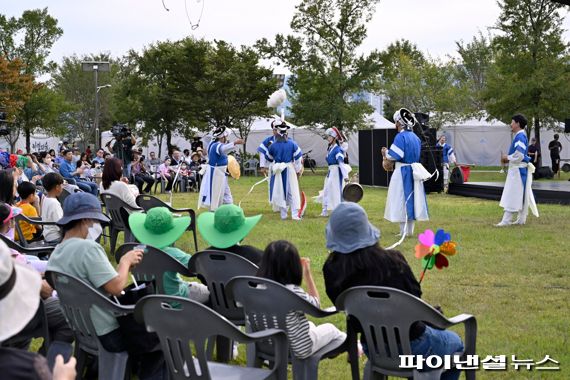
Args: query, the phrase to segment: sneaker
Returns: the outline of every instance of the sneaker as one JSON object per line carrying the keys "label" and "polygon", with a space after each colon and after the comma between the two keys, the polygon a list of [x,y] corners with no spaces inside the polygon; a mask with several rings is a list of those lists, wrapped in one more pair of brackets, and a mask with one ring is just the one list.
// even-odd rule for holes
{"label": "sneaker", "polygon": [[302,219],[302,217],[293,216],[292,219],[292,220],[297,221],[303,220]]}
{"label": "sneaker", "polygon": [[512,225],[510,224],[512,223],[508,223],[501,221],[500,223],[493,225],[496,227],[504,227]]}

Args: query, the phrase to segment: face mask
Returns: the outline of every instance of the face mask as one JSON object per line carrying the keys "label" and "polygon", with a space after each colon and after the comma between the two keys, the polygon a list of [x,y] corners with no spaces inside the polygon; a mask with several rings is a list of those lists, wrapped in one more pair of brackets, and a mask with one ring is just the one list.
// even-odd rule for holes
{"label": "face mask", "polygon": [[100,237],[103,231],[103,229],[99,222],[98,224],[97,222],[88,228],[88,232],[87,239],[95,241],[96,239]]}

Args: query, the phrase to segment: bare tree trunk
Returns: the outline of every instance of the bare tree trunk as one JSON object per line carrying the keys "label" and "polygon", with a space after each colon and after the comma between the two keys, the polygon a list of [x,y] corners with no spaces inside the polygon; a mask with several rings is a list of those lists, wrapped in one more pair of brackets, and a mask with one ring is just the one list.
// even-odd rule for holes
{"label": "bare tree trunk", "polygon": [[31,153],[31,136],[30,129],[26,127],[24,128],[25,136],[25,147],[26,151],[28,154]]}

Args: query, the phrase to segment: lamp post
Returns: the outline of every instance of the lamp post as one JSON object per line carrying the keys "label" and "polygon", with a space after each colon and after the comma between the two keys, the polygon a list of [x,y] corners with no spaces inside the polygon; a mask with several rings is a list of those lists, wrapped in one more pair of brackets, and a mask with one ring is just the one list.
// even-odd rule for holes
{"label": "lamp post", "polygon": [[99,147],[99,139],[100,135],[99,128],[99,91],[101,88],[110,87],[110,85],[98,86],[98,72],[110,72],[110,62],[92,61],[87,61],[82,63],[82,70],[87,72],[92,71],[94,72],[95,84],[95,115],[94,119],[95,139],[95,146],[97,150]]}

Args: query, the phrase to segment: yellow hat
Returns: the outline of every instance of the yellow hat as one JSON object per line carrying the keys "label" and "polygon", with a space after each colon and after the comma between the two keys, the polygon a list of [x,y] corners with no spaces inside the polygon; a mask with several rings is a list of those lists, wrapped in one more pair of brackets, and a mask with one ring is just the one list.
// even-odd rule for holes
{"label": "yellow hat", "polygon": [[240,178],[241,172],[240,166],[239,164],[233,155],[228,155],[228,162],[227,169],[231,177],[237,180]]}

